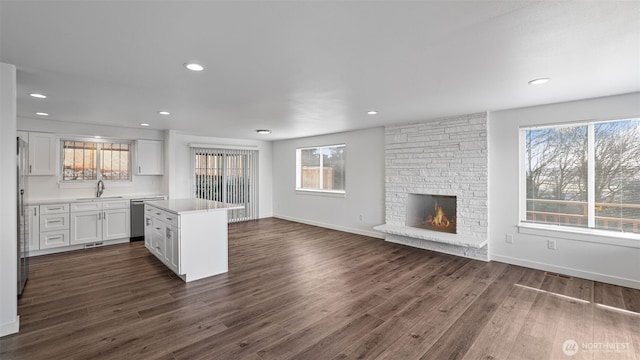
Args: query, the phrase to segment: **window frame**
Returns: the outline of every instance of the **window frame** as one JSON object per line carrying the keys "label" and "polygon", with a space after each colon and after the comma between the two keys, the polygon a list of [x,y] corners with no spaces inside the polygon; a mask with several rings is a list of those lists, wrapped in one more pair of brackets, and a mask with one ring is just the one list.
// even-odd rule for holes
{"label": "window frame", "polygon": [[[301,178],[302,180],[301,172],[302,168],[301,163],[301,152],[304,150],[308,150],[317,149],[322,151],[322,149],[342,147],[346,151],[347,146],[346,143],[336,143],[336,144],[313,146],[303,147],[296,148],[296,156],[295,191],[299,194],[338,197],[346,197],[347,188],[346,183],[346,159],[343,170],[345,172],[344,181],[344,190],[317,189],[301,188]],[[320,155],[320,162],[321,174],[323,170],[323,157]],[[322,188],[323,182],[323,176],[320,176],[319,182]]]}
{"label": "window frame", "polygon": [[[101,180],[105,182],[114,183],[132,183],[133,179],[132,167],[133,163],[133,147],[134,141],[127,139],[105,138],[77,137],[69,136],[59,137],[58,178],[60,184],[81,184],[94,183]],[[97,144],[96,151],[97,155],[96,164],[96,179],[92,180],[64,180],[64,141],[89,142]],[[106,143],[111,144],[129,144],[128,159],[128,179],[104,179],[101,170],[101,158],[100,153],[102,149],[101,145]]]}
{"label": "window frame", "polygon": [[[595,165],[590,165],[595,163],[595,134],[594,129],[597,124],[602,123],[629,120],[640,120],[640,116],[635,115],[628,117],[574,121],[536,125],[523,125],[519,127],[519,133],[518,200],[519,205],[517,231],[523,234],[572,239],[572,240],[607,244],[637,248],[640,248],[640,234],[636,233],[604,229],[595,227],[596,216],[595,211]],[[588,227],[578,227],[547,223],[539,223],[527,220],[527,178],[526,173],[527,155],[526,134],[527,130],[533,130],[551,128],[567,127],[570,126],[586,126],[588,134],[587,158],[589,163],[587,180],[588,184],[587,206],[588,210],[587,221]]]}

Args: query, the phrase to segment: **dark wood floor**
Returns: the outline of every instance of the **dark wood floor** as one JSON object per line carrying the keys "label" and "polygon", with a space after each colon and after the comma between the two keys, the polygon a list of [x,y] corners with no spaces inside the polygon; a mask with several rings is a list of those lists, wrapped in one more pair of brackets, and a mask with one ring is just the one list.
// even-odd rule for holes
{"label": "dark wood floor", "polygon": [[[497,262],[488,263],[401,246],[370,238],[274,219],[230,224],[230,273],[186,284],[174,276],[138,242],[88,250],[32,258],[30,278],[19,304],[21,332],[0,339],[0,359],[433,359],[640,359],[640,291],[579,279],[570,279]],[[564,355],[562,344],[571,338],[581,346],[591,344],[590,352],[582,349],[573,357]],[[614,351],[599,344],[619,344]]]}

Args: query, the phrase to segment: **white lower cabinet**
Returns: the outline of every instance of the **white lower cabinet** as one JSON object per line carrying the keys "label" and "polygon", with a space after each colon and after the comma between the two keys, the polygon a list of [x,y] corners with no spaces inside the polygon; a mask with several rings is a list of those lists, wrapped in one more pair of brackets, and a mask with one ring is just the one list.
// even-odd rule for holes
{"label": "white lower cabinet", "polygon": [[39,210],[39,206],[28,206],[27,208],[29,220],[29,250],[31,251],[40,249],[40,229]]}
{"label": "white lower cabinet", "polygon": [[227,272],[228,268],[228,240],[227,207],[222,207],[211,210],[189,210],[179,204],[199,201],[202,199],[182,199],[171,201],[156,201],[166,207],[161,208],[145,202],[145,245],[149,251],[186,282],[192,281]]}
{"label": "white lower cabinet", "polygon": [[72,245],[89,243],[101,241],[102,236],[101,225],[101,217],[102,211],[90,211],[86,212],[71,213],[71,243]]}
{"label": "white lower cabinet", "polygon": [[50,204],[38,206],[39,212],[33,219],[38,222],[38,240],[39,244],[38,249],[43,250],[66,246],[70,246],[69,229],[69,203],[62,203],[60,204]]}
{"label": "white lower cabinet", "polygon": [[127,207],[123,209],[104,210],[103,213],[102,240],[110,240],[130,237],[130,209],[127,203]]}
{"label": "white lower cabinet", "polygon": [[[149,224],[145,228],[145,246],[168,267],[173,271],[180,275],[179,256],[179,234],[178,227],[167,222],[166,216],[159,217],[155,214],[145,216],[145,224]],[[177,220],[177,214],[173,218]]]}
{"label": "white lower cabinet", "polygon": [[67,246],[70,244],[69,239],[69,230],[59,230],[57,231],[49,231],[40,233],[39,245],[40,249],[47,249],[65,246]]}
{"label": "white lower cabinet", "polygon": [[72,245],[92,243],[115,239],[126,238],[130,236],[130,212],[128,200],[120,200],[116,201],[97,201],[71,204],[71,237],[70,242]]}
{"label": "white lower cabinet", "polygon": [[170,269],[179,274],[179,259],[178,255],[179,245],[179,237],[180,235],[177,227],[173,226],[167,225],[165,227],[165,262]]}

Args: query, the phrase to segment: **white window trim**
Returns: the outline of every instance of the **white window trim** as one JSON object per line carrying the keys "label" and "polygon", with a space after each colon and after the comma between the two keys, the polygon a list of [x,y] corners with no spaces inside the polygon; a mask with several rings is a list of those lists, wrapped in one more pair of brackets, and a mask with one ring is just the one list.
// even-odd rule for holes
{"label": "white window trim", "polygon": [[[298,186],[301,182],[301,170],[300,157],[301,151],[305,150],[335,147],[344,147],[346,150],[346,143],[336,143],[338,144],[323,145],[304,147],[296,148],[296,168],[295,191],[297,195],[309,195],[333,197],[346,198],[346,176],[345,179],[345,190],[311,189],[302,188]],[[323,176],[320,176],[319,182],[321,189],[323,186]],[[320,168],[323,169],[323,157],[320,155]]]}
{"label": "white window trim", "polygon": [[519,234],[523,234],[554,238],[563,239],[602,244],[605,244],[640,249],[640,235],[629,233],[602,230],[555,225],[519,222],[521,223],[517,226]]}
{"label": "white window trim", "polygon": [[[131,186],[133,182],[133,173],[132,169],[133,163],[133,147],[134,141],[128,139],[106,138],[78,137],[70,136],[58,136],[59,154],[57,161],[58,171],[58,184],[59,188],[77,188],[94,187],[96,182],[101,180],[112,185],[121,186]],[[97,179],[93,180],[63,180],[64,147],[63,145],[64,141],[94,142],[97,143],[124,143],[129,144],[129,154],[128,158],[129,178],[125,180],[120,179],[116,180],[106,179],[102,179],[102,174],[100,171],[100,155],[97,156]]]}
{"label": "white window trim", "polygon": [[593,135],[595,122],[617,121],[639,117],[637,116],[603,120],[597,119],[582,121],[549,124],[538,126],[520,126],[519,131],[519,210],[518,233],[562,239],[635,248],[640,249],[640,234],[609,230],[595,229],[595,173],[594,165],[588,167],[588,184],[589,189],[588,200],[588,228],[536,223],[521,220],[526,218],[526,130],[565,126],[588,126],[589,137],[588,160],[592,165],[595,161],[595,140]]}
{"label": "white window trim", "polygon": [[301,189],[296,189],[296,194],[301,195],[323,196],[341,198],[346,198],[346,191],[344,190],[323,190]]}

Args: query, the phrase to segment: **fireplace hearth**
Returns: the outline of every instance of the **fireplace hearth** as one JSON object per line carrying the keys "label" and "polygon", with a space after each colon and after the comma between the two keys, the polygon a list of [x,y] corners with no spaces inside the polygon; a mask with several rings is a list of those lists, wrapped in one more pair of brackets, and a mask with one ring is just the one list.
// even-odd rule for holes
{"label": "fireplace hearth", "polygon": [[423,194],[408,194],[407,207],[406,226],[454,234],[456,233],[456,212],[457,202],[455,196]]}

